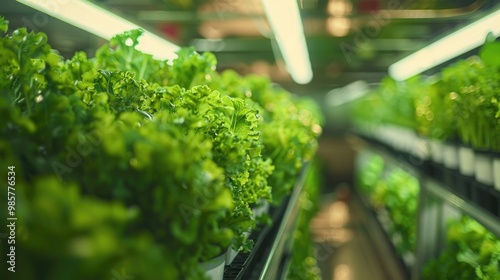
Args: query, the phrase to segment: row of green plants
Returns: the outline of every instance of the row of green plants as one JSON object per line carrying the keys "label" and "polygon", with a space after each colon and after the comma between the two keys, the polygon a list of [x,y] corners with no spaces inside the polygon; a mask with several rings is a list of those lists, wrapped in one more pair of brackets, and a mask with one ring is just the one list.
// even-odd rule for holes
{"label": "row of green plants", "polygon": [[398,253],[402,256],[408,253],[415,253],[417,237],[418,198],[420,189],[418,180],[400,168],[389,169],[381,156],[371,154],[366,163],[358,172],[358,185],[360,190],[368,199],[370,204],[374,207],[375,211],[379,211],[383,210],[387,211],[390,221],[388,233],[392,240],[398,240],[394,244]]}
{"label": "row of green plants", "polygon": [[476,221],[467,216],[462,216],[461,218],[448,221],[448,228],[447,233],[446,246],[437,259],[434,260],[427,264],[424,270],[424,279],[455,279],[459,280],[464,279],[476,279],[487,280],[500,279],[500,240],[493,234]]}
{"label": "row of green plants", "polygon": [[[239,250],[251,250],[252,242],[245,237],[257,225],[251,209],[266,201],[277,205],[289,194],[304,164],[314,157],[321,129],[322,117],[316,104],[311,100],[294,96],[285,90],[274,86],[268,78],[257,76],[243,77],[232,71],[217,73],[215,56],[210,53],[199,54],[192,48],[181,49],[173,61],[158,60],[135,49],[142,31],[134,30],[115,36],[91,58],[84,52],[77,52],[72,58],[65,60],[48,44],[47,35],[20,28],[8,33],[8,22],[0,17],[0,116],[0,156],[4,164],[16,167],[16,198],[18,249],[17,254],[19,266],[33,268],[16,271],[18,279],[107,279],[118,273],[126,273],[140,279],[205,279],[197,264],[221,255],[230,247]],[[7,253],[8,245],[1,243],[2,252]],[[6,201],[6,192],[2,192],[2,201]]]}
{"label": "row of green plants", "polygon": [[[423,270],[423,279],[482,279],[487,280],[500,279],[500,239],[475,220],[467,216],[463,216],[458,219],[452,219],[448,221],[445,249],[441,251],[440,255],[428,263]],[[359,185],[362,192],[367,196],[374,207],[387,209],[392,222],[389,234],[392,238],[397,233],[399,242],[395,244],[398,253],[403,254],[410,252],[415,252],[418,198],[418,180],[400,169],[395,169],[387,173],[387,168],[383,158],[377,155],[370,155],[359,175]]]}
{"label": "row of green plants", "polygon": [[379,87],[370,94],[354,103],[351,110],[352,116],[356,123],[373,124],[387,124],[400,126],[408,128],[423,136],[433,139],[444,141],[458,141],[479,150],[500,152],[500,60],[498,54],[500,50],[500,42],[488,41],[483,46],[478,54],[456,62],[430,77],[426,77],[418,75],[404,81],[396,81],[388,77],[384,78]]}

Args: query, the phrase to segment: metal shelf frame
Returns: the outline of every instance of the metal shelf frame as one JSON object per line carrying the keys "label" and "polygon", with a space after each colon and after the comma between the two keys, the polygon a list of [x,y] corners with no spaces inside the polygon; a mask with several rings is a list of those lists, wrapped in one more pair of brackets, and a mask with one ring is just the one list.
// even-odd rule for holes
{"label": "metal shelf frame", "polygon": [[273,279],[285,279],[287,272],[282,268],[287,267],[284,262],[291,248],[290,244],[297,225],[297,219],[300,209],[299,197],[302,192],[307,172],[309,168],[309,164],[303,170],[294,188],[289,200],[284,214],[278,229],[276,236],[262,270],[258,279],[260,280]]}
{"label": "metal shelf frame", "polygon": [[236,264],[227,266],[225,271],[224,280],[235,280],[244,279],[257,280],[280,279],[286,279],[291,260],[290,255],[293,243],[293,239],[297,223],[297,219],[301,209],[300,200],[300,196],[303,190],[304,184],[310,166],[307,162],[303,167],[298,177],[291,194],[284,198],[280,206],[272,207],[272,214],[273,224],[264,227],[262,230],[251,235],[249,238],[255,240],[254,248],[250,253],[244,254],[240,253],[235,257]]}

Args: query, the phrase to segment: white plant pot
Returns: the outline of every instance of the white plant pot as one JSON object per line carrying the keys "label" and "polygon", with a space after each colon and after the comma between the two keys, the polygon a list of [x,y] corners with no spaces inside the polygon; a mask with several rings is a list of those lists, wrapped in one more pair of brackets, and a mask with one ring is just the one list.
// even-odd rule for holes
{"label": "white plant pot", "polygon": [[[225,265],[230,265],[238,254],[240,252],[235,250],[230,246],[227,251],[225,255]],[[244,235],[247,239],[250,235],[250,232],[243,232],[243,237]]]}
{"label": "white plant pot", "polygon": [[444,166],[450,169],[457,169],[459,165],[458,150],[457,146],[453,144],[452,144],[447,143],[443,144],[443,162]]}
{"label": "white plant pot", "polygon": [[492,186],[493,184],[493,161],[492,159],[489,155],[481,153],[475,153],[475,177],[477,181],[486,185]]}
{"label": "white plant pot", "polygon": [[493,167],[494,185],[496,189],[496,190],[500,191],[500,157],[499,159],[498,157],[493,160]]}
{"label": "white plant pot", "polygon": [[467,176],[474,176],[475,172],[475,166],[474,151],[470,148],[461,146],[458,151],[459,155],[459,169],[461,174]]}
{"label": "white plant pot", "polygon": [[258,205],[256,207],[252,208],[253,216],[254,219],[264,214],[267,214],[269,211],[270,204],[269,203],[267,200],[263,200],[259,199]]}
{"label": "white plant pot", "polygon": [[418,163],[425,160],[429,160],[430,156],[430,151],[428,142],[429,141],[424,138],[420,138],[422,137],[415,136],[415,137],[411,143],[407,147],[406,152],[410,154],[410,160],[416,163]]}
{"label": "white plant pot", "polygon": [[211,280],[222,280],[224,275],[224,268],[225,264],[226,254],[223,254],[211,260],[199,264],[201,270],[204,271],[206,276]]}
{"label": "white plant pot", "polygon": [[412,131],[408,131],[406,134],[405,140],[402,144],[404,152],[409,153],[407,154],[412,154],[416,153],[415,150],[420,148],[419,146],[421,139]]}
{"label": "white plant pot", "polygon": [[230,265],[238,254],[239,252],[235,250],[230,247],[229,247],[225,255],[225,263],[226,265]]}
{"label": "white plant pot", "polygon": [[439,163],[439,164],[443,163],[443,146],[442,142],[435,140],[430,140],[431,158],[435,163]]}

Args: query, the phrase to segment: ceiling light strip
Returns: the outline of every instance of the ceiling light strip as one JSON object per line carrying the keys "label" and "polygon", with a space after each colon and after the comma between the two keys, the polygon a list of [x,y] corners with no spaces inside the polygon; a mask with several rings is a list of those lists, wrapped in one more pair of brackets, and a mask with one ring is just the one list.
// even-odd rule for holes
{"label": "ceiling light strip", "polygon": [[[129,30],[141,28],[141,27],[92,3],[82,0],[17,0],[17,1],[40,11],[77,27],[104,39],[109,40],[115,35]],[[172,59],[176,57],[175,53],[180,47],[160,37],[155,34],[145,30],[139,41],[138,49],[153,56],[158,59]]]}
{"label": "ceiling light strip", "polygon": [[305,38],[299,10],[296,0],[261,0],[268,20],[277,42],[289,73],[294,81],[300,84],[308,84],[312,79],[313,75],[307,46]]}
{"label": "ceiling light strip", "polygon": [[404,80],[439,65],[464,53],[480,46],[484,44],[487,34],[491,32],[496,37],[500,37],[500,9],[481,19],[458,30],[444,37],[424,48],[391,65],[388,70],[390,76],[397,80]]}

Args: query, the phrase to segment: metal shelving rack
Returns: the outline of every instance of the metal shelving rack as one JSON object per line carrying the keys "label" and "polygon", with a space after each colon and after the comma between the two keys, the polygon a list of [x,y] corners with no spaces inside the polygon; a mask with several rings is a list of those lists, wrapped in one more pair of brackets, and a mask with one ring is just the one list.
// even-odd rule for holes
{"label": "metal shelving rack", "polygon": [[[462,213],[467,215],[479,222],[486,228],[500,238],[500,219],[488,212],[463,199],[451,192],[440,183],[432,178],[424,177],[421,183],[422,185],[419,208],[418,243],[417,253],[418,257],[417,262],[417,267],[421,268],[430,260],[437,257],[442,249],[446,241],[446,220],[457,217]],[[413,272],[414,276],[413,279],[420,279],[420,269]],[[432,220],[432,224],[428,223]]]}
{"label": "metal shelving rack", "polygon": [[[410,270],[410,279],[415,280],[420,279],[423,267],[431,260],[437,257],[444,248],[446,241],[446,221],[452,218],[458,217],[462,214],[466,214],[480,223],[498,237],[500,237],[500,218],[481,208],[476,205],[452,192],[442,183],[436,180],[427,174],[426,164],[421,162],[417,164],[409,159],[408,155],[400,154],[396,153],[382,144],[376,141],[372,141],[359,136],[351,135],[348,139],[354,149],[360,153],[367,151],[380,156],[385,160],[386,164],[392,168],[398,167],[404,170],[419,180],[420,184],[420,189],[418,206],[417,237],[417,247],[415,253],[415,260]],[[401,258],[393,254],[393,258]],[[387,252],[383,254],[387,257]]]}
{"label": "metal shelving rack", "polygon": [[310,164],[306,164],[299,176],[291,194],[285,198],[280,206],[272,208],[270,215],[274,224],[265,227],[261,230],[251,235],[249,239],[253,239],[255,244],[252,252],[245,254],[240,253],[235,259],[232,264],[225,268],[224,280],[238,280],[242,279],[249,280],[286,279],[290,262],[290,258],[293,241],[293,235],[297,226],[297,218],[300,211],[300,202],[299,198],[302,192],[307,172]]}
{"label": "metal shelving rack", "polygon": [[295,231],[297,224],[297,218],[300,211],[300,207],[299,198],[303,188],[305,176],[303,175],[307,172],[303,172],[303,173],[292,193],[289,200],[282,219],[280,223],[273,243],[262,270],[258,278],[259,280],[272,279],[286,279],[286,276],[289,258],[288,259],[293,243],[293,234]]}

